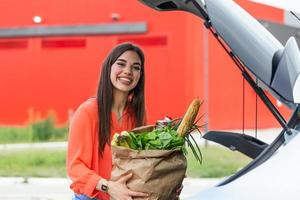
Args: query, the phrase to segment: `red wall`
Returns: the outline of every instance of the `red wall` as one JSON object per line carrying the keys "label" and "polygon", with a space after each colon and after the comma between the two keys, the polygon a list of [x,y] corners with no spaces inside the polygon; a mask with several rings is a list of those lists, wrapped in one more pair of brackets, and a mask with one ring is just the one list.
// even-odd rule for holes
{"label": "red wall", "polygon": [[[201,20],[189,14],[181,12],[157,12],[146,7],[137,1],[127,0],[80,0],[68,1],[54,0],[50,1],[42,0],[29,0],[25,2],[20,0],[6,0],[1,2],[0,9],[1,14],[0,27],[16,27],[41,26],[32,23],[32,17],[39,14],[43,19],[42,25],[71,25],[105,23],[114,23],[111,18],[111,13],[119,13],[121,22],[147,22],[148,30],[146,34],[58,37],[0,39],[0,89],[1,93],[0,106],[0,124],[25,124],[37,118],[46,116],[49,110],[53,110],[57,116],[58,123],[64,123],[68,118],[69,113],[75,109],[82,101],[95,94],[102,61],[112,47],[118,43],[127,40],[136,42],[144,49],[146,56],[146,97],[147,109],[150,123],[167,115],[175,117],[181,116],[190,102],[194,97],[204,98],[204,49],[203,32],[206,31]],[[225,129],[240,128],[242,123],[242,78],[230,59],[209,34],[208,46],[209,96],[200,113],[208,112],[209,128],[220,128]],[[259,5],[246,1],[237,1],[245,8],[256,17],[279,22],[283,21],[283,11]],[[245,107],[246,119],[246,128],[253,128],[255,112],[255,94],[246,86],[247,107]],[[269,113],[259,101],[259,126],[263,128],[278,126]],[[60,46],[62,40],[71,46]],[[288,113],[286,109],[280,108],[284,113]],[[15,45],[8,43],[16,41]],[[10,13],[19,13],[14,16]],[[209,111],[204,111],[206,106]]]}

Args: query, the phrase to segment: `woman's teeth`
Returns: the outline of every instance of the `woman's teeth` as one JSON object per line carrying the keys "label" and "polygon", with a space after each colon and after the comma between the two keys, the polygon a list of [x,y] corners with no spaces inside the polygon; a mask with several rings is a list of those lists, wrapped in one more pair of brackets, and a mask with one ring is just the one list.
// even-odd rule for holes
{"label": "woman's teeth", "polygon": [[118,79],[123,83],[125,83],[130,84],[132,81],[132,79],[121,77]]}

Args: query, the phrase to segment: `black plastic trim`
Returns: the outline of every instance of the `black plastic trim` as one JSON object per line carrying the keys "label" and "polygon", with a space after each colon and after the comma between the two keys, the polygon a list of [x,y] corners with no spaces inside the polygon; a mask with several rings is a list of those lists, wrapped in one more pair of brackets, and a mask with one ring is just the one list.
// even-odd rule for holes
{"label": "black plastic trim", "polygon": [[234,151],[238,151],[251,158],[254,159],[268,146],[268,144],[258,139],[248,135],[237,133],[232,132],[216,131],[209,131],[202,137],[205,139],[215,142],[224,146]]}

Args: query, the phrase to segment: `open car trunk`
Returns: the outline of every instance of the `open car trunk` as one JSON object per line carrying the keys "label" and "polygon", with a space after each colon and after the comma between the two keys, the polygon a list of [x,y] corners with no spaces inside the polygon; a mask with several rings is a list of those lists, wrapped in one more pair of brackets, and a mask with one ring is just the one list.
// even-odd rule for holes
{"label": "open car trunk", "polygon": [[[277,181],[276,176],[278,172],[269,170],[271,162],[278,163],[282,162],[285,165],[287,153],[278,153],[278,149],[282,146],[283,152],[287,151],[293,154],[293,149],[300,145],[300,136],[298,136],[300,129],[300,57],[299,50],[295,38],[291,37],[284,46],[267,30],[254,18],[233,1],[229,0],[139,0],[144,4],[156,10],[163,11],[182,10],[193,14],[203,19],[205,23],[204,24],[213,34],[241,71],[241,74],[261,99],[282,127],[283,129],[276,139],[269,145],[257,139],[250,136],[244,136],[238,133],[232,133],[216,131],[211,130],[204,135],[204,138],[221,144],[233,150],[237,150],[254,159],[249,164],[235,174],[229,177],[208,192],[196,196],[195,199],[229,199],[240,199],[239,193],[243,190],[247,193],[247,188],[252,187],[258,191],[263,191],[258,187],[263,187],[259,183],[261,178],[265,178],[272,186],[272,182]],[[260,196],[247,195],[253,199],[266,199],[270,197],[300,198],[299,192],[297,192],[295,187],[289,187],[290,191],[285,191],[281,192],[280,188],[272,187],[269,191],[275,191],[274,195],[267,194]],[[264,90],[268,90],[272,96],[290,108],[294,111],[287,123],[283,117],[265,94]],[[296,158],[300,152],[300,148],[297,148],[296,155],[290,155],[290,162],[297,162],[287,175],[286,178],[292,178],[294,173],[299,174],[298,170],[294,172],[293,170],[300,169],[300,158]],[[300,182],[300,174],[293,178]],[[272,158],[276,155],[278,154],[278,158]],[[253,79],[258,78],[258,83]],[[279,196],[275,192],[280,192]],[[277,165],[276,169],[280,170]]]}

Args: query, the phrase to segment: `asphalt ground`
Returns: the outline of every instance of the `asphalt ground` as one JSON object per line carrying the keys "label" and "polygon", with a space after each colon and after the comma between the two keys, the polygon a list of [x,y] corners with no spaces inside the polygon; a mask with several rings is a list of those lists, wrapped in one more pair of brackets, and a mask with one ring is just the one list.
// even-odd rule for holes
{"label": "asphalt ground", "polygon": [[[25,179],[20,177],[0,177],[0,200],[68,200],[72,199],[73,192],[69,188],[71,181],[66,178],[29,178]],[[215,185],[221,180],[219,179],[201,179],[185,178],[183,185],[183,189],[181,193],[180,198],[183,200],[202,190]]]}

